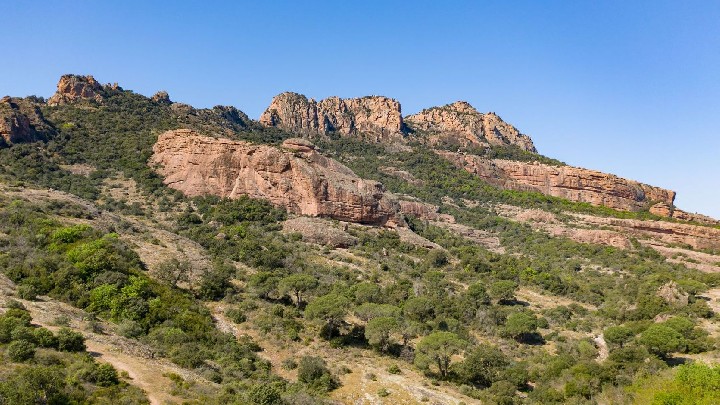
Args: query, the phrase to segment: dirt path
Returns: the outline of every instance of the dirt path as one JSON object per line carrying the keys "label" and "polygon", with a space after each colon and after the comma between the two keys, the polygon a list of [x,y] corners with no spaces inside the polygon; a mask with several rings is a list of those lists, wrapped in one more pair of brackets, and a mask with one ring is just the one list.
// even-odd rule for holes
{"label": "dirt path", "polygon": [[[86,339],[87,351],[100,361],[109,363],[119,370],[127,372],[133,384],[144,390],[151,404],[156,405],[178,403],[182,403],[185,399],[170,394],[174,384],[165,374],[170,373],[175,373],[186,379],[208,383],[198,376],[176,366],[166,360],[152,358],[152,349],[136,341],[113,335],[87,332],[87,324],[88,314],[81,310],[66,304],[55,301],[47,297],[39,297],[37,301],[29,301],[17,298],[15,294],[15,285],[5,276],[0,273],[0,305],[5,305],[8,299],[13,299],[22,303],[31,314],[33,323],[55,331],[60,328],[54,324],[59,317],[63,317],[69,320],[69,326],[83,334]],[[104,325],[106,329],[110,329],[110,325]]]}

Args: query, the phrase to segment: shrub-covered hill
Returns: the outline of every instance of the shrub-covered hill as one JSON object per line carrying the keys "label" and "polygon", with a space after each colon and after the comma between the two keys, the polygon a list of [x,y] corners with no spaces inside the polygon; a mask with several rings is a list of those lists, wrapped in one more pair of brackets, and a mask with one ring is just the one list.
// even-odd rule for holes
{"label": "shrub-covered hill", "polygon": [[[340,160],[362,178],[380,180],[390,192],[435,205],[456,222],[419,219],[408,215],[399,228],[377,228],[318,218],[308,226],[265,201],[246,198],[230,200],[209,196],[190,198],[168,188],[148,164],[156,138],[165,130],[190,127],[207,135],[274,145],[298,134],[261,126],[229,107],[200,110],[108,87],[102,89],[102,98],[50,106],[39,103],[42,115],[53,129],[46,142],[17,144],[0,149],[0,269],[9,280],[7,294],[29,307],[45,301],[72,305],[103,328],[80,331],[90,340],[108,336],[126,341],[128,357],[141,347],[152,353],[144,361],[157,361],[172,370],[154,376],[165,384],[146,385],[146,375],[126,382],[146,387],[166,387],[168,397],[193,403],[297,404],[330,402],[351,403],[359,397],[403,403],[627,403],[649,396],[647,387],[671,378],[677,364],[716,358],[718,273],[711,271],[720,263],[714,248],[685,244],[643,231],[642,226],[714,228],[659,218],[647,212],[624,212],[524,191],[501,190],[441,159],[426,144],[409,144],[400,148],[332,135],[316,139],[321,154]],[[7,382],[28,380],[25,369],[50,366],[37,358],[44,348],[27,330],[9,322],[2,351],[4,357],[24,348],[37,354],[26,366],[2,366],[0,402],[11,398],[3,388]],[[67,395],[72,384],[86,384],[83,396],[103,395],[94,379],[77,380],[73,358],[63,359],[54,365],[67,371],[58,388]],[[146,400],[121,381],[112,390],[126,390],[127,402]],[[150,399],[164,396],[148,391]]]}

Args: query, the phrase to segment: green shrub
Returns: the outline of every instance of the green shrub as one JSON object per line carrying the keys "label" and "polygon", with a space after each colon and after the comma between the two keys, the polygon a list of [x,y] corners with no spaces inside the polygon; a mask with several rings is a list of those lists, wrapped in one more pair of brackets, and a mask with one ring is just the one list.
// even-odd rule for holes
{"label": "green shrub", "polygon": [[86,349],[84,336],[81,333],[75,332],[67,328],[62,328],[57,332],[58,350],[62,351],[73,352],[78,352],[83,351]]}
{"label": "green shrub", "polygon": [[13,361],[18,362],[23,362],[30,359],[34,357],[35,353],[35,347],[32,343],[25,340],[17,340],[10,343],[7,348],[9,358]]}

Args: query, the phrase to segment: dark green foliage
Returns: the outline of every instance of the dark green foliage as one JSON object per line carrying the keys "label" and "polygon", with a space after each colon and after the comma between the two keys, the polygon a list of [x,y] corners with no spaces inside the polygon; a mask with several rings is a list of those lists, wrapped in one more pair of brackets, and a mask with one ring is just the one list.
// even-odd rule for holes
{"label": "dark green foliage", "polygon": [[26,340],[15,340],[9,344],[7,348],[8,355],[10,359],[15,362],[23,362],[30,359],[34,357],[35,353],[35,346],[30,342]]}
{"label": "dark green foliage", "polygon": [[419,365],[427,367],[432,364],[436,367],[441,377],[447,378],[453,356],[461,352],[466,343],[460,339],[456,334],[449,332],[434,332],[426,336],[417,344],[417,351],[420,356],[415,360]]}
{"label": "dark green foliage", "polygon": [[463,382],[474,384],[481,387],[489,387],[495,382],[503,378],[505,370],[510,366],[511,360],[500,350],[494,346],[483,344],[471,350],[466,356],[462,363],[458,364],[457,373]]}
{"label": "dark green foliage", "polygon": [[335,388],[339,385],[328,369],[324,360],[318,357],[310,356],[305,356],[300,358],[297,369],[298,377],[298,381],[305,384],[312,389],[322,392],[326,392]]}
{"label": "dark green foliage", "polygon": [[73,352],[79,352],[85,350],[85,339],[81,333],[73,331],[67,328],[61,328],[57,334],[57,342],[58,350],[62,351]]}
{"label": "dark green foliage", "polygon": [[682,334],[668,326],[660,324],[655,324],[646,329],[640,336],[639,341],[642,344],[652,353],[657,355],[662,358],[666,358],[670,353],[684,350],[686,345],[686,341]]}

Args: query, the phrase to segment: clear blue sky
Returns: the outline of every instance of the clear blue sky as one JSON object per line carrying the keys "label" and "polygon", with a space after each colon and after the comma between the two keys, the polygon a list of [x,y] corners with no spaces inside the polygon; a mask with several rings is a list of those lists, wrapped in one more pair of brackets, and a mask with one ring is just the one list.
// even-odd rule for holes
{"label": "clear blue sky", "polygon": [[405,114],[458,100],[466,100],[482,111],[494,111],[532,137],[541,153],[572,164],[605,171],[678,191],[677,206],[720,218],[720,1],[479,1],[247,2],[124,1],[120,6],[109,2],[0,0],[1,47],[0,94],[50,96],[61,73],[93,74],[100,82],[117,82],[123,87],[149,96],[159,89],[168,90],[172,99],[201,107],[223,104],[234,105],[256,119],[275,94],[289,89],[317,99],[332,95],[347,97],[380,94],[399,99]]}

